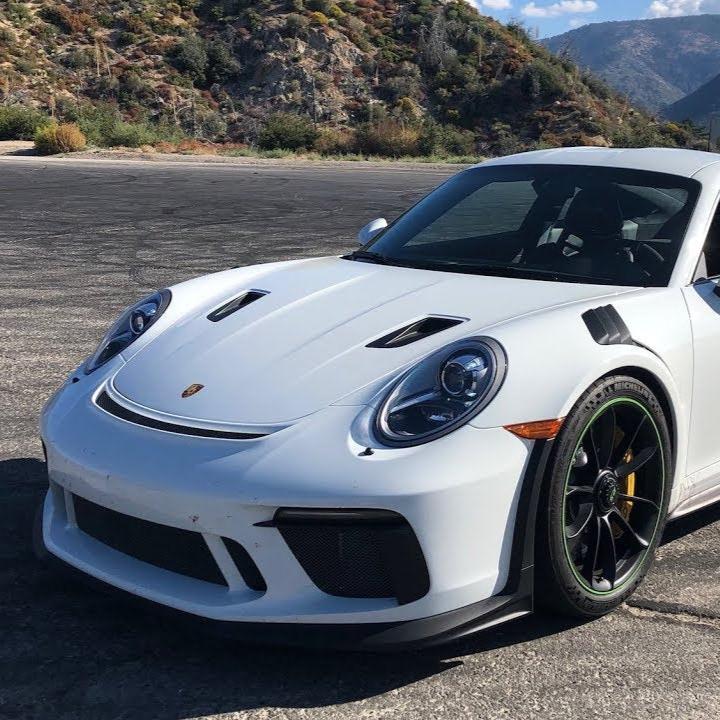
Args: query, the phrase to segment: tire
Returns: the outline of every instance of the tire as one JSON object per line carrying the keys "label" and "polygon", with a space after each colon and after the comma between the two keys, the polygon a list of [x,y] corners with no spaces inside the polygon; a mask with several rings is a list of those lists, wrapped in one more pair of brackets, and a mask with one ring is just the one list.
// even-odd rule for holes
{"label": "tire", "polygon": [[601,616],[615,609],[631,596],[649,570],[665,524],[672,482],[673,461],[669,428],[662,407],[650,388],[636,378],[618,375],[601,379],[587,390],[570,412],[555,443],[540,501],[536,543],[536,603],[555,613],[584,618]]}

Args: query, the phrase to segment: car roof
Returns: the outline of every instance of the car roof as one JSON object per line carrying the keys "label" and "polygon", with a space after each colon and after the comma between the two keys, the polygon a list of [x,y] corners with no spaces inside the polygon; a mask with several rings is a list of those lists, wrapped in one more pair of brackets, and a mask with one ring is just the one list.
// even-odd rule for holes
{"label": "car roof", "polygon": [[593,147],[575,147],[571,148],[559,148],[529,152],[493,159],[480,164],[474,167],[517,164],[574,165],[623,168],[659,172],[688,177],[692,177],[702,169],[720,162],[720,154],[693,150],[666,148],[648,148],[632,149]]}

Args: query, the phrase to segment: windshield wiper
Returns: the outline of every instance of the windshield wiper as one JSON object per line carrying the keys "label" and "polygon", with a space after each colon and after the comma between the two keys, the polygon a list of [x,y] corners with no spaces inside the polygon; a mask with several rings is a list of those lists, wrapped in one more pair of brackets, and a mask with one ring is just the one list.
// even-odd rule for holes
{"label": "windshield wiper", "polygon": [[429,270],[456,272],[470,274],[517,277],[530,279],[540,277],[544,279],[560,281],[583,282],[591,284],[618,284],[612,278],[589,276],[548,269],[514,265],[488,264],[471,264],[454,261],[414,258],[394,258],[370,251],[359,250],[343,257],[347,259],[374,263],[378,264]]}
{"label": "windshield wiper", "polygon": [[523,266],[511,265],[477,264],[479,265],[463,265],[471,272],[476,272],[479,274],[490,274],[500,276],[507,275],[511,275],[519,277],[541,277],[551,279],[594,283],[601,284],[608,283],[613,284],[612,278],[591,276],[560,271],[556,270]]}
{"label": "windshield wiper", "polygon": [[389,259],[383,255],[372,251],[362,250],[357,250],[347,255],[343,256],[343,259],[362,261],[383,265],[389,264]]}
{"label": "windshield wiper", "polygon": [[[456,261],[432,260],[419,260],[414,265],[419,268],[433,270],[441,270],[463,273],[483,275],[520,277],[530,279],[540,277],[545,279],[562,281],[562,280],[600,284],[615,284],[612,278],[589,276],[548,269],[514,265],[489,264],[485,263],[470,264]],[[386,262],[391,265],[396,261],[392,258],[387,258]],[[412,261],[408,260],[408,267]]]}

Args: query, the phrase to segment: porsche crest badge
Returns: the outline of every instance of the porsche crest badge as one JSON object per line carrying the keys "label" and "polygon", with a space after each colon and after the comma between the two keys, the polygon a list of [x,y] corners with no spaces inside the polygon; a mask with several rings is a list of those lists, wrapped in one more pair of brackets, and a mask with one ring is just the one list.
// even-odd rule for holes
{"label": "porsche crest badge", "polygon": [[196,394],[201,391],[204,387],[204,385],[195,383],[197,384],[192,384],[188,387],[182,392],[181,397],[184,399],[188,398]]}

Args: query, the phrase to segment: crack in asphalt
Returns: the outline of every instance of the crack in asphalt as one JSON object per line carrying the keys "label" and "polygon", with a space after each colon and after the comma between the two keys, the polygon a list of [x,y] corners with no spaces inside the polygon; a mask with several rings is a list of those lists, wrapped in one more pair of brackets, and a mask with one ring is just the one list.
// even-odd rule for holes
{"label": "crack in asphalt", "polygon": [[652,617],[685,624],[688,623],[704,625],[715,630],[720,630],[720,613],[706,608],[699,608],[681,603],[676,603],[665,601],[658,601],[640,597],[631,597],[620,610],[634,617]]}

